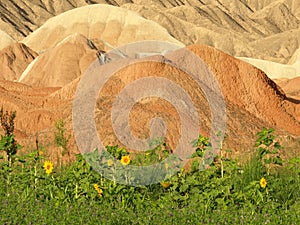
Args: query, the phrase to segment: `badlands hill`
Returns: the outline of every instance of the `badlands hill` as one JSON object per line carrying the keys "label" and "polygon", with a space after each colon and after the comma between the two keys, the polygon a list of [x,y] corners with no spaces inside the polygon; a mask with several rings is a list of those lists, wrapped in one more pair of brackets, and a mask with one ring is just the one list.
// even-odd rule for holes
{"label": "badlands hill", "polygon": [[83,0],[73,0],[61,1],[63,0],[55,1],[44,0],[30,1],[29,0],[13,1],[1,0],[0,3],[1,20],[0,21],[0,29],[4,30],[16,40],[20,40],[22,39],[42,25],[47,20],[52,17],[59,14],[74,8],[88,4]]}
{"label": "badlands hill", "polygon": [[62,87],[72,81],[78,77],[82,75],[92,62],[97,58],[96,54],[96,50],[91,49],[87,43],[87,39],[83,36],[78,34],[74,34],[66,38],[58,44],[53,48],[36,58],[27,68],[22,74],[18,81],[27,84],[34,86],[45,87]]}
{"label": "badlands hill", "polygon": [[[215,49],[200,45],[195,45],[187,47],[193,52],[202,58],[211,70],[219,83],[225,99],[227,108],[227,127],[226,134],[228,135],[225,144],[231,147],[239,145],[244,147],[252,144],[255,137],[256,130],[263,126],[272,126],[286,134],[299,135],[300,130],[299,113],[297,118],[293,115],[298,106],[287,98],[283,92],[263,72],[252,66]],[[106,141],[105,143],[113,143],[117,140],[113,136],[113,130],[110,124],[110,115],[111,107],[115,97],[112,93],[118,93],[120,90],[138,77],[148,76],[158,71],[162,76],[174,81],[184,87],[192,97],[198,110],[201,123],[202,133],[208,134],[211,126],[210,110],[205,99],[204,93],[180,72],[160,64],[150,63],[149,64],[141,63],[127,68],[118,73],[103,92],[103,98],[100,97],[96,109],[97,127],[100,134]],[[164,101],[150,99],[139,103],[133,111],[131,119],[133,129],[136,134],[142,133],[141,138],[149,133],[144,129],[153,115],[165,117],[170,128],[169,132],[176,135],[169,136],[170,143],[176,143],[176,139],[180,125],[176,119],[178,116],[172,107]],[[180,54],[176,52],[169,57],[175,57]],[[102,125],[108,129],[101,129]],[[158,104],[157,108],[152,106]],[[158,109],[159,113],[154,111]],[[135,73],[132,71],[139,71]]]}
{"label": "badlands hill", "polygon": [[[300,135],[300,111],[297,88],[298,79],[288,80],[281,78],[286,77],[292,78],[298,76],[299,52],[299,4],[291,0],[271,1],[231,1],[227,0],[213,1],[197,1],[187,0],[185,5],[181,2],[152,0],[143,5],[136,1],[101,1],[102,5],[87,5],[98,1],[50,1],[25,1],[4,3],[0,0],[0,11],[3,16],[0,26],[6,33],[1,35],[0,54],[2,61],[0,68],[0,103],[6,110],[17,110],[16,128],[19,140],[23,143],[33,144],[37,134],[45,136],[45,145],[49,144],[53,132],[54,122],[61,118],[65,120],[68,131],[72,134],[72,105],[77,86],[91,64],[99,65],[96,54],[99,49],[108,51],[115,46],[121,46],[128,43],[144,40],[164,40],[181,46],[186,45],[207,64],[219,83],[226,103],[227,124],[225,146],[234,149],[239,148],[239,154],[243,154],[253,143],[256,132],[263,127],[274,127],[282,138],[289,136],[293,138]],[[95,119],[98,133],[103,139],[105,144],[118,143],[110,123],[110,112],[116,94],[126,85],[140,77],[158,74],[179,84],[187,91],[195,103],[201,124],[200,134],[209,135],[211,125],[211,114],[208,103],[202,90],[182,72],[162,63],[149,62],[133,64],[119,71],[106,85],[103,92],[99,96],[95,110]],[[172,147],[176,145],[179,135],[180,122],[176,110],[165,101],[149,98],[136,104],[130,116],[130,126],[137,137],[145,138],[149,135],[148,124],[153,117],[158,116],[164,118],[168,127],[167,138]],[[72,152],[78,152],[73,138]],[[176,58],[179,53],[174,52],[168,56]],[[261,67],[262,71],[244,61]],[[280,68],[280,73],[275,74],[274,69]],[[110,6],[109,2],[121,7]],[[284,66],[279,62],[290,63]],[[91,40],[96,47],[91,47]],[[276,79],[274,84],[270,77]],[[244,57],[238,59],[232,56]]]}
{"label": "badlands hill", "polygon": [[[0,80],[0,87],[1,91],[0,100],[1,106],[3,106],[5,110],[11,111],[13,110],[17,111],[16,129],[18,130],[18,133],[22,133],[22,137],[27,134],[34,134],[34,132],[48,128],[49,124],[53,123],[54,119],[57,114],[55,110],[50,111],[45,108],[50,100],[46,97],[58,89],[56,88],[35,88],[19,83],[11,81],[5,80]],[[52,102],[57,106],[59,105]],[[58,113],[58,107],[57,110]]]}
{"label": "badlands hill", "polygon": [[[184,1],[158,0],[143,1],[131,0],[120,0],[110,1],[106,0],[78,1],[73,0],[63,1],[53,1],[43,0],[33,1],[21,0],[17,2],[12,1],[0,0],[0,11],[2,20],[0,20],[0,29],[4,30],[12,37],[16,40],[21,40],[43,25],[47,20],[71,9],[97,3],[110,4],[135,11],[145,18],[156,22],[166,28],[170,34],[178,40],[187,45],[194,44],[205,44],[219,49],[234,56],[255,58],[274,61],[275,62],[286,63],[299,47],[299,28],[300,10],[299,1],[295,0],[267,0],[263,1],[253,0],[222,0],[218,1],[206,0],[188,0]],[[73,17],[68,17],[70,18],[63,21],[67,24],[72,23]],[[100,10],[98,14],[103,14]],[[90,35],[83,34],[88,37]]]}
{"label": "badlands hill", "polygon": [[75,33],[79,33],[96,42],[100,42],[103,40],[114,46],[119,46],[130,42],[143,40],[147,39],[152,40],[163,40],[179,44],[182,44],[180,42],[170,36],[168,32],[162,27],[151,21],[143,18],[137,14],[128,10],[115,7],[108,5],[92,5],[72,10],[50,19],[42,26],[34,32],[21,41],[37,52],[42,52],[57,45],[63,39]]}
{"label": "badlands hill", "polygon": [[[225,99],[227,122],[225,146],[234,149],[237,145],[244,150],[253,144],[256,132],[260,130],[263,126],[276,128],[280,135],[300,135],[300,115],[296,113],[299,105],[285,96],[278,86],[261,71],[253,66],[212,48],[200,44],[187,47],[200,57],[207,64],[219,83]],[[23,84],[6,81],[1,81],[2,93],[0,97],[0,102],[8,106],[9,109],[18,111],[16,128],[21,132],[24,139],[32,138],[34,144],[35,132],[42,133],[46,130],[53,133],[54,122],[61,117],[67,122],[67,128],[71,132],[72,124],[72,103],[76,88],[82,77],[78,77],[62,88],[34,88]],[[95,110],[95,119],[98,132],[105,144],[119,143],[111,126],[111,108],[117,93],[128,84],[139,78],[157,74],[175,82],[183,87],[191,97],[198,111],[201,125],[200,133],[209,135],[211,124],[210,109],[207,101],[201,89],[181,71],[160,63],[149,61],[128,66],[117,73],[108,81],[99,96]],[[150,121],[154,116],[159,116],[165,119],[168,128],[167,139],[171,147],[175,147],[179,136],[180,121],[174,107],[161,99],[149,98],[136,104],[130,115],[130,127],[138,137],[145,138],[149,133],[147,128]],[[178,57],[179,53],[175,52],[169,57]],[[72,152],[78,152],[75,146]],[[75,69],[79,70],[79,65],[77,64]]]}
{"label": "badlands hill", "polygon": [[0,69],[0,79],[8,80],[13,81],[17,81],[20,77],[23,72],[27,67],[35,58],[37,54],[29,48],[23,44],[19,43],[17,43],[9,46],[1,50],[0,51],[0,62],[1,60]]}
{"label": "badlands hill", "polygon": [[[171,7],[154,6],[131,4],[127,4],[122,6],[138,12],[145,17],[153,20],[167,28],[170,33],[179,40],[186,44],[198,43],[199,44],[206,44],[215,47],[232,55],[271,60],[277,62],[286,62],[298,47],[299,39],[299,18],[295,16],[293,11],[298,14],[299,4],[288,4],[292,1],[271,1],[263,6],[257,1],[248,5],[249,1],[231,0],[222,0],[220,1],[191,1],[186,5],[176,4]],[[269,42],[276,40],[276,44]]]}
{"label": "badlands hill", "polygon": [[[123,9],[107,5],[94,5],[72,10],[64,13],[47,21],[44,25],[25,38],[22,43],[41,54],[35,61],[31,63],[18,80],[23,83],[35,86],[39,86],[62,87],[84,73],[87,68],[96,58],[97,49],[110,49],[114,46],[120,46],[135,41],[141,41],[146,39],[153,40],[162,40],[174,43],[182,46],[184,45],[172,37],[164,28],[153,22],[145,19],[130,11]],[[95,47],[89,45],[88,40],[92,41]]]}

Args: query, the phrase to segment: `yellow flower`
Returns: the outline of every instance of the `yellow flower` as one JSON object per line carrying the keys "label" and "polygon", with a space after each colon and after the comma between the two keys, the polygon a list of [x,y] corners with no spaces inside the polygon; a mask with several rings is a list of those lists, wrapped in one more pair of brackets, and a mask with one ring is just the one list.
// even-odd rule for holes
{"label": "yellow flower", "polygon": [[165,163],[165,169],[168,170],[169,166],[169,164],[167,163]]}
{"label": "yellow flower", "polygon": [[43,156],[43,151],[41,150],[40,149],[38,153],[40,157],[42,154]]}
{"label": "yellow flower", "polygon": [[53,163],[49,161],[45,161],[44,164],[44,166],[43,166],[45,170],[45,171],[48,175],[51,174],[54,167],[53,168]]}
{"label": "yellow flower", "polygon": [[265,178],[261,178],[260,182],[260,186],[263,188],[265,188],[267,184],[267,180],[266,182]]}
{"label": "yellow flower", "polygon": [[128,165],[130,162],[130,157],[128,156],[122,156],[121,161],[122,165]]}
{"label": "yellow flower", "polygon": [[171,183],[165,182],[160,182],[161,185],[165,188],[167,188],[171,186]]}
{"label": "yellow flower", "polygon": [[99,185],[98,184],[94,184],[93,186],[96,191],[99,189]]}
{"label": "yellow flower", "polygon": [[150,152],[146,152],[146,154],[144,155],[148,156],[152,153]]}
{"label": "yellow flower", "polygon": [[113,165],[113,161],[114,160],[111,159],[107,160],[107,164],[108,166],[112,166]]}
{"label": "yellow flower", "polygon": [[99,186],[98,184],[94,184],[94,186],[93,184],[94,188],[97,192],[100,198],[101,196],[102,198],[103,191]]}

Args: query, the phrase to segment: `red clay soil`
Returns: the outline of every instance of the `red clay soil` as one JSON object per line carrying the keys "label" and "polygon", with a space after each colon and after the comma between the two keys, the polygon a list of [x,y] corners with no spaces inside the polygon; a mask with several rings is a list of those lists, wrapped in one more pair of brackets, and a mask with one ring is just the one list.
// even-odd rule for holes
{"label": "red clay soil", "polygon": [[[195,45],[187,47],[202,59],[208,66],[218,82],[223,94],[226,104],[226,115],[227,119],[225,146],[241,154],[250,151],[249,146],[253,146],[255,135],[263,126],[275,128],[280,135],[300,136],[300,124],[295,113],[299,103],[290,100],[273,81],[268,78],[263,72],[251,65],[230,56],[213,48],[202,45]],[[51,157],[56,157],[58,149],[53,145],[53,130],[55,121],[62,117],[66,122],[67,129],[73,136],[72,127],[72,102],[80,77],[76,78],[77,74],[72,81],[68,80],[62,88],[50,88],[42,87],[42,81],[38,88],[15,82],[0,80],[0,107],[2,104],[5,110],[17,110],[16,125],[17,137],[20,142],[34,146],[36,132],[40,133],[40,139],[44,138],[43,143],[49,150]],[[208,103],[203,92],[192,79],[187,76],[184,72],[169,65],[149,61],[134,64],[126,67],[115,74],[106,84],[99,95],[95,110],[95,119],[98,133],[104,145],[119,144],[111,125],[111,108],[116,96],[126,85],[139,78],[153,75],[166,78],[173,81],[182,87],[190,96],[197,110],[200,120],[200,134],[209,135],[211,128],[211,114]],[[172,105],[161,99],[155,98],[147,98],[134,105],[130,115],[130,127],[134,135],[141,138],[146,138],[149,134],[148,124],[154,116],[163,117],[167,126],[167,141],[173,149],[176,145],[180,136],[180,123],[177,111]],[[51,83],[57,81],[62,74],[52,71],[50,65],[46,71],[53,80],[46,80]],[[68,63],[62,70],[66,71],[70,68],[77,71],[82,71],[81,65]],[[71,142],[72,154],[79,152],[72,137]],[[36,70],[35,80],[39,80],[39,74]],[[68,48],[74,52],[73,57],[76,53],[76,48]],[[188,66],[193,67],[193,62],[182,62],[189,63]],[[176,58],[179,53],[169,55]],[[49,56],[48,61],[52,57],[50,53],[43,56]],[[77,60],[83,56],[79,54]],[[53,70],[60,69],[53,66]],[[4,74],[1,70],[0,77]]]}

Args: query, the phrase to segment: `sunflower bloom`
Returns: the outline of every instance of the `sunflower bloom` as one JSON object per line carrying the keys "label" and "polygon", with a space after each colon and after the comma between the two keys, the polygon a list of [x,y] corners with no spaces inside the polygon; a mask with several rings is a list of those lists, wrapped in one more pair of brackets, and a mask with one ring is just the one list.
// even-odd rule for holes
{"label": "sunflower bloom", "polygon": [[102,197],[103,191],[99,186],[98,184],[95,184],[93,185],[95,190],[97,191],[99,197]]}
{"label": "sunflower bloom", "polygon": [[171,183],[165,182],[160,182],[160,184],[164,187],[162,188],[167,188],[171,186]]}
{"label": "sunflower bloom", "polygon": [[43,165],[45,171],[48,175],[51,174],[54,167],[52,162],[48,161],[45,161],[44,163],[44,167]]}
{"label": "sunflower bloom", "polygon": [[122,165],[128,165],[130,162],[130,157],[128,156],[122,156],[121,161]]}
{"label": "sunflower bloom", "polygon": [[267,184],[267,182],[265,178],[261,178],[260,183],[261,188],[265,188]]}

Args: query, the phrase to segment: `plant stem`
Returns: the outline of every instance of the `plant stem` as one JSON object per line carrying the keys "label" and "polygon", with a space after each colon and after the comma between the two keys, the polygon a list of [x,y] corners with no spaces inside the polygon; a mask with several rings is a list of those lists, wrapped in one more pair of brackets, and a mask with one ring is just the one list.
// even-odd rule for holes
{"label": "plant stem", "polygon": [[223,155],[222,142],[220,144],[220,152],[221,156],[220,156],[221,170],[221,178],[224,178],[224,170],[223,159]]}
{"label": "plant stem", "polygon": [[76,183],[75,190],[75,199],[78,199],[78,183]]}

